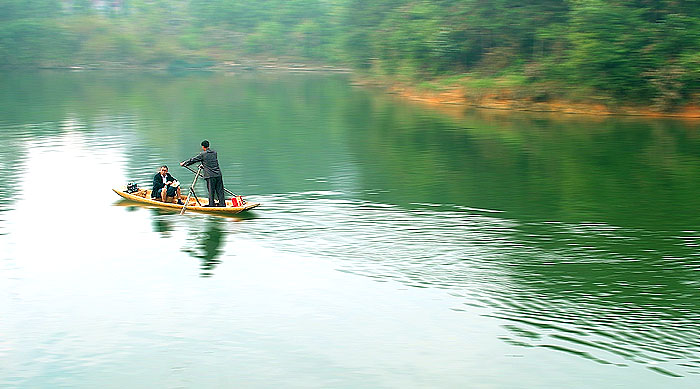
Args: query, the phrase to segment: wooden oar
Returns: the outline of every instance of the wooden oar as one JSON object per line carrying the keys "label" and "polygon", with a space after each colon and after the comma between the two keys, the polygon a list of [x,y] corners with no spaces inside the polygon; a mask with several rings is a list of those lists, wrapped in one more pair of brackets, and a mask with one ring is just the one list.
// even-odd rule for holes
{"label": "wooden oar", "polygon": [[[188,193],[188,195],[185,202],[183,207],[181,210],[180,215],[184,214],[184,213],[189,202],[189,200],[194,190],[194,187],[198,178],[203,167],[200,165],[199,169],[195,172],[195,176],[193,182],[190,187]],[[192,171],[193,170],[188,167],[187,168]],[[196,199],[196,194],[195,197]]]}

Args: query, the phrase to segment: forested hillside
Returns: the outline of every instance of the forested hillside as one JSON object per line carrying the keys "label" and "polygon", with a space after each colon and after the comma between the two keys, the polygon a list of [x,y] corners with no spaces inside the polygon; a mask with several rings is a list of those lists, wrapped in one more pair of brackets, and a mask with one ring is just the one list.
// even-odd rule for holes
{"label": "forested hillside", "polygon": [[179,62],[204,64],[250,56],[280,56],[348,66],[372,75],[416,84],[430,80],[476,88],[507,88],[518,91],[520,98],[536,101],[555,99],[588,99],[609,104],[643,104],[665,111],[700,100],[700,0],[488,0],[181,0],[67,1],[45,0],[0,0],[0,67],[62,66],[108,62],[138,65],[168,65]]}

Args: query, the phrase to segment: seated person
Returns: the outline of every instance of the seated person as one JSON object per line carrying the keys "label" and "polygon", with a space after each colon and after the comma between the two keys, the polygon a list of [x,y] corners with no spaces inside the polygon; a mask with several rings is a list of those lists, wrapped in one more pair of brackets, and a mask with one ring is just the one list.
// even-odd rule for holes
{"label": "seated person", "polygon": [[172,197],[175,196],[178,204],[183,204],[180,198],[181,192],[180,187],[172,185],[176,180],[173,176],[168,173],[168,167],[164,165],[160,167],[160,171],[154,176],[153,183],[153,188],[150,196],[155,199],[160,198],[164,203],[168,197]]}

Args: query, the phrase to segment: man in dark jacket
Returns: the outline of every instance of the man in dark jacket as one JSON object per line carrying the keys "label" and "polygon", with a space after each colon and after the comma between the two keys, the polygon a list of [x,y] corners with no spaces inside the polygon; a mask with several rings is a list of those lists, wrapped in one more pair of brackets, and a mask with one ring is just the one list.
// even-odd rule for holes
{"label": "man in dark jacket", "polygon": [[172,185],[177,181],[174,177],[168,173],[168,166],[162,165],[158,174],[157,172],[153,179],[153,186],[151,194],[151,198],[160,198],[164,203],[168,196],[171,197],[176,196],[178,203],[182,204],[180,197],[181,192],[179,186]]}
{"label": "man in dark jacket", "polygon": [[222,207],[226,206],[224,195],[224,190],[222,174],[218,163],[217,152],[210,148],[208,140],[201,141],[202,150],[199,154],[186,161],[180,163],[181,166],[188,166],[200,161],[203,167],[203,176],[207,183],[207,187],[209,195],[209,201],[208,206],[215,206],[214,195],[218,198],[218,206]]}

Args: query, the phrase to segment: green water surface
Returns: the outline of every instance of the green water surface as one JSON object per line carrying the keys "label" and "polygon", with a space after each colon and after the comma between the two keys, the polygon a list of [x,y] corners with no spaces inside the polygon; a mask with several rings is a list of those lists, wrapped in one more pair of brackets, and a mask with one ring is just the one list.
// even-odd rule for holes
{"label": "green water surface", "polygon": [[[446,113],[352,85],[347,75],[274,73],[214,74],[156,74],[89,72],[44,72],[0,74],[0,387],[467,387],[484,388],[697,387],[700,380],[700,123],[668,119],[613,118],[473,110]],[[192,213],[184,215],[121,201],[110,189],[132,180],[147,188],[161,163],[187,187],[193,176],[177,163],[198,153],[200,140],[207,138],[218,153],[226,187],[264,205],[251,213],[226,218]]]}

